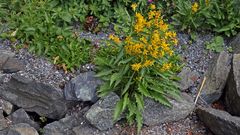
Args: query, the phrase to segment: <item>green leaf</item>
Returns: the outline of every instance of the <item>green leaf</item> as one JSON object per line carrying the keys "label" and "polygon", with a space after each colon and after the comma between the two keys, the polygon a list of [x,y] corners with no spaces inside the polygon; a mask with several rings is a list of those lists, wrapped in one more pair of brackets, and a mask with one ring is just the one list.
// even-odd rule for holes
{"label": "green leaf", "polygon": [[160,103],[166,106],[171,107],[172,106],[170,102],[161,94],[154,91],[151,91],[151,94],[152,98],[153,98]]}
{"label": "green leaf", "polygon": [[113,118],[115,122],[117,120],[122,112],[123,108],[123,100],[119,100],[121,101],[118,101],[114,110],[114,118]]}
{"label": "green leaf", "polygon": [[139,109],[139,110],[143,110],[144,109],[144,105],[143,96],[135,92],[134,96],[135,95],[136,102]]}
{"label": "green leaf", "polygon": [[65,21],[70,23],[72,18],[71,14],[67,12],[63,12],[61,16],[61,18]]}
{"label": "green leaf", "polygon": [[124,96],[123,101],[123,109],[122,110],[124,111],[129,103],[129,97],[127,96],[129,96],[127,92]]}
{"label": "green leaf", "polygon": [[111,87],[112,85],[115,81],[120,80],[121,76],[121,74],[119,73],[115,73],[111,75],[110,84]]}
{"label": "green leaf", "polygon": [[94,76],[96,77],[100,77],[109,75],[115,70],[111,69],[113,70],[104,70],[100,72],[99,72]]}
{"label": "green leaf", "polygon": [[129,88],[132,83],[132,79],[135,73],[133,73],[129,80],[128,81],[128,82],[125,86],[121,94],[122,95],[124,95]]}
{"label": "green leaf", "polygon": [[118,63],[121,58],[122,60],[122,58],[124,55],[124,49],[121,49],[120,52],[119,52],[117,57],[114,63],[113,62],[114,65]]}
{"label": "green leaf", "polygon": [[136,115],[137,127],[137,133],[139,134],[141,130],[143,124],[143,120],[142,115],[140,111],[136,111]]}
{"label": "green leaf", "polygon": [[146,86],[145,86],[141,83],[139,83],[138,87],[138,91],[145,96],[148,97],[150,96],[150,94],[146,88]]}

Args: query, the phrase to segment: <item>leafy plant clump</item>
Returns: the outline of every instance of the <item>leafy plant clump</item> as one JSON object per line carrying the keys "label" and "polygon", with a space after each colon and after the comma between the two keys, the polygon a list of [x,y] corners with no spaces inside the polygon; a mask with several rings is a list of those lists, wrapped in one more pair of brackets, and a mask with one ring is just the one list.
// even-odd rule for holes
{"label": "leafy plant clump", "polygon": [[173,24],[178,27],[182,30],[190,30],[188,29],[197,30],[208,30],[216,32],[221,34],[225,34],[227,36],[236,35],[240,28],[240,12],[238,4],[239,5],[240,4],[239,0],[198,0],[194,2],[190,0],[177,0],[177,13],[172,17],[174,21]]}
{"label": "leafy plant clump", "polygon": [[220,52],[224,50],[224,41],[223,37],[219,36],[217,36],[213,38],[212,41],[206,43],[206,49],[216,52]]}
{"label": "leafy plant clump", "polygon": [[[144,107],[144,98],[147,97],[151,98],[166,106],[171,107],[171,104],[168,99],[173,97],[174,98],[179,99],[179,92],[177,84],[174,82],[178,79],[175,75],[178,65],[177,55],[175,54],[173,49],[178,43],[175,32],[171,31],[168,25],[163,20],[160,12],[156,8],[152,3],[149,7],[148,15],[145,17],[139,12],[135,12],[135,21],[130,31],[124,39],[120,39],[117,35],[109,35],[110,41],[111,41],[108,46],[96,56],[95,63],[97,67],[97,77],[99,77],[105,82],[98,91],[100,97],[104,97],[114,90],[120,97],[120,101],[116,105],[114,116],[114,120],[118,119],[122,112],[126,112],[126,118],[131,125],[136,119],[138,131],[139,132],[142,126],[142,114]],[[132,7],[135,9],[137,5]]]}
{"label": "leafy plant clump", "polygon": [[23,45],[23,46],[27,47],[30,51],[35,53],[38,55],[45,55],[56,64],[63,68],[65,71],[69,70],[73,71],[76,67],[77,68],[82,64],[89,62],[90,57],[89,53],[90,47],[90,42],[86,40],[78,38],[78,35],[74,34],[70,25],[72,17],[68,11],[65,11],[61,8],[56,6],[57,3],[52,3],[55,1],[30,1],[26,0],[22,2],[12,1],[12,5],[8,7],[9,11],[14,5],[18,5],[21,7],[10,11],[10,17],[6,19],[9,25],[10,31],[1,35],[1,37],[5,38],[14,39],[19,39]]}

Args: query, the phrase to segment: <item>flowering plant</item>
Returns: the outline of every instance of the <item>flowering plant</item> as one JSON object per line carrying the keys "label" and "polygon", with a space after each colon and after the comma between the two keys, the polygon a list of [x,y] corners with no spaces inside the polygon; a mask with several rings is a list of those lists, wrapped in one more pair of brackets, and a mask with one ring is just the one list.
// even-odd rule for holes
{"label": "flowering plant", "polygon": [[180,27],[181,30],[185,30],[188,29],[188,30],[192,29],[196,30],[197,29],[201,26],[201,27],[205,25],[205,16],[209,16],[210,14],[209,10],[210,8],[209,4],[209,0],[201,0],[193,2],[190,0],[177,0],[176,5],[177,3],[177,13],[172,17],[174,21],[173,24],[179,27]]}
{"label": "flowering plant", "polygon": [[[114,120],[117,120],[122,112],[126,111],[126,118],[131,125],[136,119],[137,123],[138,131],[140,131],[142,124],[142,112],[144,109],[144,97],[148,97],[153,99],[164,105],[171,107],[171,105],[167,98],[179,98],[179,92],[178,87],[175,82],[177,78],[175,75],[176,68],[178,67],[178,63],[176,59],[177,55],[175,54],[173,48],[179,43],[176,37],[176,33],[170,30],[168,25],[163,20],[160,11],[157,11],[155,5],[150,4],[148,13],[145,18],[141,13],[135,12],[135,22],[129,34],[125,38],[121,39],[115,35],[110,35],[109,37],[111,41],[107,48],[109,52],[102,53],[96,57],[95,63],[97,67],[98,72],[96,76],[105,81],[98,91],[100,98],[114,91],[120,96],[120,101],[117,103],[114,115]],[[135,4],[131,8],[136,9]]]}

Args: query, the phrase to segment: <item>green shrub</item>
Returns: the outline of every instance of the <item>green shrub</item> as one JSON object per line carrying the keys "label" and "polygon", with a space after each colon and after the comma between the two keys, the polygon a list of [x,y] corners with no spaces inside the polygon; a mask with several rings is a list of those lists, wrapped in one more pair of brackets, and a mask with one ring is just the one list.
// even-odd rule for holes
{"label": "green shrub", "polygon": [[171,107],[171,105],[168,99],[170,97],[179,98],[179,92],[178,87],[175,82],[176,78],[175,73],[179,63],[173,50],[175,45],[177,44],[176,33],[169,29],[167,24],[162,20],[160,12],[156,11],[154,5],[150,5],[151,9],[148,13],[148,17],[144,17],[141,13],[136,13],[135,21],[127,37],[122,40],[115,35],[110,35],[110,42],[106,48],[103,48],[104,51],[97,55],[95,62],[97,69],[97,77],[99,77],[105,82],[98,91],[99,96],[102,97],[113,91],[117,93],[120,97],[120,101],[117,103],[114,115],[114,119],[117,120],[122,112],[127,111],[126,118],[131,125],[135,120],[137,121],[138,133],[142,126],[142,112],[144,108],[144,97],[148,97],[154,99],[164,105]]}
{"label": "green shrub", "polygon": [[195,30],[210,30],[218,33],[227,35],[228,36],[234,35],[239,31],[240,25],[240,12],[238,4],[239,5],[240,4],[239,0],[199,0],[192,3],[191,0],[177,0],[177,13],[172,17],[174,21],[173,24],[176,26],[180,27],[181,30],[186,30],[190,29]]}
{"label": "green shrub", "polygon": [[89,58],[90,42],[84,40],[80,40],[72,31],[72,27],[69,25],[72,21],[74,19],[74,15],[60,7],[55,6],[59,3],[54,3],[54,1],[28,1],[26,0],[25,3],[19,4],[21,5],[19,9],[11,11],[11,16],[7,19],[9,26],[11,30],[8,35],[8,38],[15,38],[21,40],[21,43],[28,47],[31,52],[34,52],[39,55],[45,55],[56,64],[60,65],[66,70],[74,70],[74,68],[78,68],[82,64],[89,62]]}

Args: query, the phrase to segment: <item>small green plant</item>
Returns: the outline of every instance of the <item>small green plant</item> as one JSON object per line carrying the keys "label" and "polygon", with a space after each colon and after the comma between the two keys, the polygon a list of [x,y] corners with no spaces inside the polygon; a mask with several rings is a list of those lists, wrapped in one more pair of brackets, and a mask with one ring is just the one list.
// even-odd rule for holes
{"label": "small green plant", "polygon": [[171,97],[179,99],[179,92],[177,84],[174,82],[178,79],[175,75],[178,63],[177,57],[173,50],[175,44],[176,46],[178,42],[176,38],[176,33],[170,30],[168,25],[162,20],[160,12],[156,9],[155,5],[150,5],[151,11],[150,9],[146,18],[141,14],[137,12],[135,18],[136,18],[134,24],[128,34],[127,37],[122,40],[116,35],[110,35],[109,37],[111,40],[107,48],[102,48],[105,50],[96,56],[95,62],[97,69],[97,73],[96,77],[100,77],[105,82],[98,91],[99,96],[103,97],[114,91],[120,96],[120,100],[115,107],[114,120],[117,120],[122,112],[126,112],[126,118],[131,125],[135,120],[137,123],[138,134],[142,126],[142,112],[144,108],[144,98],[147,97],[151,98],[166,106],[171,107],[171,103],[167,99]]}
{"label": "small green plant", "polygon": [[206,43],[206,49],[216,52],[220,52],[224,50],[224,41],[223,37],[219,36],[215,36],[217,37],[214,37],[211,41]]}

